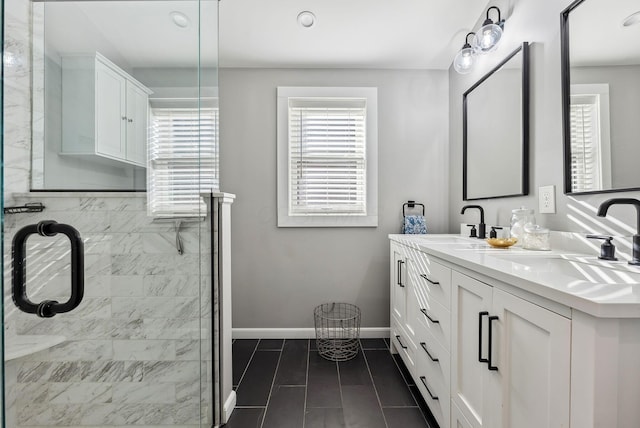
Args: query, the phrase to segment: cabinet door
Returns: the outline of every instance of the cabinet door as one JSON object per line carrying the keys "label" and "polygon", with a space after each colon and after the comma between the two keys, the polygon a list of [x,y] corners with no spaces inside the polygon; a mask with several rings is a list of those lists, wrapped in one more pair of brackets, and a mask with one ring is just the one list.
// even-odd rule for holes
{"label": "cabinet door", "polygon": [[126,143],[126,159],[141,166],[146,166],[146,162],[148,106],[148,97],[147,93],[137,86],[127,81],[126,105],[127,104],[126,112],[127,120]]}
{"label": "cabinet door", "polygon": [[493,322],[493,349],[497,350],[492,358],[497,370],[492,372],[492,389],[495,393],[491,428],[510,428],[569,427],[570,391],[570,357],[571,325],[569,319],[500,290],[494,289],[492,315],[497,315],[498,319]]}
{"label": "cabinet door", "polygon": [[401,252],[400,248],[395,245],[391,247],[392,251],[391,282],[391,309],[392,315],[400,325],[404,326],[406,319],[406,311],[407,277],[406,262]]}
{"label": "cabinet door", "polygon": [[[452,274],[452,303],[451,390],[452,398],[473,428],[485,427],[494,428],[489,421],[491,410],[490,401],[492,397],[488,393],[491,372],[487,369],[487,364],[479,361],[480,353],[483,358],[487,358],[487,341],[488,313],[491,309],[492,287],[455,271]],[[483,324],[482,341],[480,339],[479,320]]]}
{"label": "cabinet door", "polygon": [[96,116],[96,153],[119,159],[125,159],[126,107],[126,82],[124,77],[100,62],[96,60],[96,98],[95,102]]}

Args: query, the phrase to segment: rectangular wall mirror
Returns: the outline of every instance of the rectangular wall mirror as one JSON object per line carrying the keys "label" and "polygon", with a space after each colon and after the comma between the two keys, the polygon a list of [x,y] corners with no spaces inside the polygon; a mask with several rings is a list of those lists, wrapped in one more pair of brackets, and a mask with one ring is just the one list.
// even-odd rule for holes
{"label": "rectangular wall mirror", "polygon": [[640,3],[636,0],[621,0],[613,2],[606,0],[579,0],[571,4],[561,15],[563,116],[564,144],[564,193],[601,193],[640,189],[640,175],[637,170],[640,157]]}
{"label": "rectangular wall mirror", "polygon": [[529,62],[528,43],[525,42],[463,94],[463,200],[472,200],[528,195],[529,162],[528,157],[529,122]]}

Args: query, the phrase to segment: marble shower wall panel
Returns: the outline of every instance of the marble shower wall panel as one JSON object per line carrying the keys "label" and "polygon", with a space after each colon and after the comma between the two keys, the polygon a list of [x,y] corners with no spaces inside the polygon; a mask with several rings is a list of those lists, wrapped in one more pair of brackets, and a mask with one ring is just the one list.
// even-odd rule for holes
{"label": "marble shower wall panel", "polygon": [[[120,427],[142,425],[146,427],[185,427],[211,426],[213,378],[211,316],[211,240],[210,221],[183,223],[182,230],[185,251],[182,256],[176,252],[174,223],[153,223],[146,215],[145,194],[129,193],[32,193],[27,195],[16,195],[16,203],[41,202],[47,207],[43,213],[7,215],[5,227],[5,283],[10,284],[10,250],[12,237],[19,228],[45,219],[70,224],[78,229],[83,238],[85,249],[85,296],[81,305],[72,312],[44,319],[17,310],[11,299],[9,286],[5,294],[5,332],[8,337],[19,335],[64,335],[68,340],[54,348],[10,361],[7,366],[8,426]],[[69,295],[69,245],[66,238],[44,238],[33,236],[29,238],[27,254],[28,293],[33,302],[45,299],[66,299]]]}
{"label": "marble shower wall panel", "polygon": [[31,153],[31,101],[32,89],[31,60],[32,56],[30,39],[31,17],[31,1],[9,1],[4,4],[5,23],[4,42],[4,74],[3,78],[4,90],[4,115],[3,119],[4,147],[4,196],[6,205],[10,205],[13,192],[28,192],[30,181]]}

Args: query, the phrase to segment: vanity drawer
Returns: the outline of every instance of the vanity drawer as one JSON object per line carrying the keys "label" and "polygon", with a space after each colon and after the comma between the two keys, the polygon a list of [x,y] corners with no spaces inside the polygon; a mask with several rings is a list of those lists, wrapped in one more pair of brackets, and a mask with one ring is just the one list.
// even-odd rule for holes
{"label": "vanity drawer", "polygon": [[432,299],[429,299],[428,295],[421,291],[421,287],[414,287],[412,291],[416,294],[417,305],[413,304],[408,308],[409,314],[409,322],[414,329],[413,333],[416,338],[422,336],[421,331],[425,334],[429,334],[435,338],[446,350],[450,350],[451,338],[451,320],[450,311]]}
{"label": "vanity drawer", "polygon": [[390,339],[397,350],[410,374],[413,376],[415,372],[415,352],[416,350],[415,345],[403,328],[396,322],[392,320],[391,331],[391,337]]}
{"label": "vanity drawer", "polygon": [[420,251],[411,249],[408,256],[412,262],[409,265],[410,273],[410,277],[413,284],[422,288],[426,294],[428,294],[431,299],[436,301],[446,308],[450,310],[451,302],[451,269],[433,260],[433,257]]}
{"label": "vanity drawer", "polygon": [[[414,379],[419,390],[432,413],[438,423],[440,428],[448,428],[450,425],[450,408],[451,404],[450,395],[450,383],[448,373],[450,373],[449,354],[443,347],[434,340],[425,338],[418,343],[415,359],[416,365]],[[431,358],[427,353],[427,350],[431,354]],[[436,359],[439,361],[432,361]]]}

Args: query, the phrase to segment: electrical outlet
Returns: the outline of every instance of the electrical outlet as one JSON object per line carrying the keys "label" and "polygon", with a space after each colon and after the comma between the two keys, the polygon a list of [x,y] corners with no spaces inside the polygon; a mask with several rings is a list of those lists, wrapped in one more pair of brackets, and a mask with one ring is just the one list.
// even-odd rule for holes
{"label": "electrical outlet", "polygon": [[555,185],[550,185],[548,186],[543,186],[539,187],[539,213],[556,213],[555,198]]}

